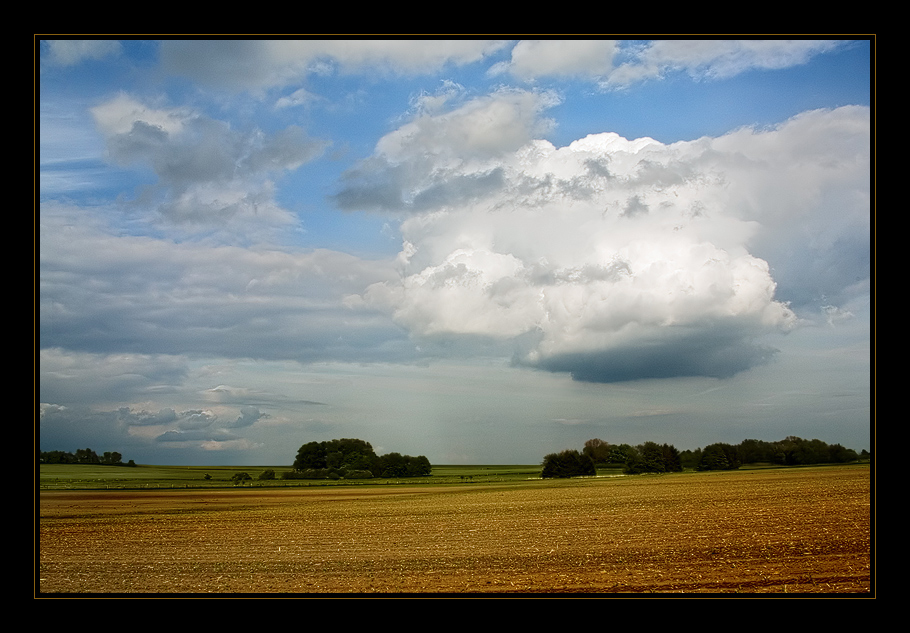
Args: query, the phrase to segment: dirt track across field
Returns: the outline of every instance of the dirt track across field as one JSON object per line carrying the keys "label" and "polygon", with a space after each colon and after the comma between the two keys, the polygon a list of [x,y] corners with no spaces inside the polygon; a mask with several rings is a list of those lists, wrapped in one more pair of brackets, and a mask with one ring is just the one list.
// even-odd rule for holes
{"label": "dirt track across field", "polygon": [[321,488],[146,492],[40,492],[37,589],[42,596],[63,593],[250,593],[263,594],[418,593],[483,594],[630,593],[846,593],[871,595],[870,524],[870,470],[863,466],[533,482],[519,485],[369,486]]}

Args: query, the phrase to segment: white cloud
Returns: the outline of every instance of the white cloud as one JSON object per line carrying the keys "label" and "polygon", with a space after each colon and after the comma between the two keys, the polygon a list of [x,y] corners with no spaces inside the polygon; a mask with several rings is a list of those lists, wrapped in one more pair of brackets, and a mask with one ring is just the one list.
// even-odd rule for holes
{"label": "white cloud", "polygon": [[[364,295],[364,302],[387,311],[416,337],[477,336],[518,341],[517,362],[571,373],[586,380],[685,375],[727,376],[767,359],[771,351],[754,343],[758,337],[795,328],[797,316],[780,300],[769,263],[752,252],[754,244],[780,256],[772,241],[805,239],[805,231],[828,217],[827,191],[840,191],[838,212],[852,218],[827,240],[831,246],[868,217],[864,194],[868,194],[868,109],[849,108],[804,114],[771,131],[741,130],[720,138],[665,145],[650,139],[626,140],[614,134],[593,135],[558,150],[546,141],[533,141],[484,164],[501,175],[496,185],[469,201],[450,195],[403,223],[402,281],[375,283]],[[409,125],[379,143],[380,153],[427,162],[417,171],[431,174],[435,165],[450,178],[472,174],[477,165],[457,164],[444,153],[401,151],[435,144],[418,138]],[[421,130],[448,125],[445,115],[421,121]],[[831,248],[820,246],[814,257],[831,257]]]}
{"label": "white cloud", "polygon": [[546,77],[578,78],[602,83],[610,87],[622,87],[647,79],[657,79],[674,72],[684,72],[696,78],[726,78],[753,69],[778,69],[806,63],[814,56],[844,45],[840,40],[656,40],[643,42],[608,40],[356,40],[164,40],[160,46],[162,65],[169,72],[186,76],[201,84],[255,91],[298,83],[310,75],[324,75],[334,73],[385,73],[412,75],[437,72],[449,66],[460,66],[481,62],[512,45],[510,60],[493,64],[488,71],[493,76],[506,72],[520,79],[532,81]]}
{"label": "white cloud", "polygon": [[252,425],[259,420],[265,418],[269,418],[268,414],[261,412],[257,407],[251,406],[246,406],[241,408],[241,415],[233,422],[225,425],[225,428],[244,428]]}
{"label": "white cloud", "polygon": [[423,157],[432,157],[434,167],[480,158],[495,156],[507,151],[514,151],[548,129],[548,122],[541,119],[541,112],[557,102],[553,95],[522,91],[502,91],[487,97],[474,99],[447,113],[421,113],[415,119],[382,138],[377,145],[376,151],[392,163]]}
{"label": "white cloud", "polygon": [[286,85],[300,80],[312,73],[322,74],[337,69],[343,72],[383,71],[392,73],[413,74],[437,71],[448,64],[461,65],[476,62],[503,47],[506,42],[494,40],[202,40],[186,41],[166,40],[161,43],[161,61],[168,71],[187,76],[203,84],[224,86],[235,89],[254,90]]}
{"label": "white cloud", "polygon": [[850,106],[835,109],[804,112],[774,129],[760,130],[745,128],[716,139],[711,144],[712,157],[707,151],[704,157],[723,167],[729,185],[725,189],[728,209],[738,217],[756,223],[759,229],[748,242],[752,251],[772,264],[781,292],[796,304],[816,309],[822,301],[841,303],[848,301],[870,276],[871,208],[871,121],[869,108]]}
{"label": "white cloud", "polygon": [[607,75],[612,68],[613,57],[617,47],[617,42],[613,40],[522,40],[512,48],[511,61],[506,67],[516,77],[524,79],[533,79],[546,76],[580,77],[590,79],[596,79]]}
{"label": "white cloud", "polygon": [[91,111],[100,132],[106,137],[126,135],[133,131],[134,126],[137,122],[141,123],[168,135],[181,133],[184,129],[187,121],[196,116],[190,108],[185,107],[175,108],[157,108],[149,106],[123,93],[121,93],[111,99],[92,108]]}
{"label": "white cloud", "polygon": [[642,80],[661,78],[667,73],[684,72],[696,78],[727,78],[752,69],[777,69],[803,64],[816,55],[830,51],[843,43],[829,40],[719,40],[658,40],[642,45],[632,45],[623,51],[623,55],[632,59],[619,65],[610,72],[606,85],[622,87]]}
{"label": "white cloud", "polygon": [[346,174],[343,188],[335,200],[344,209],[381,209],[399,212],[408,208],[442,207],[451,199],[470,199],[499,187],[502,156],[514,152],[547,131],[552,123],[541,114],[558,102],[557,97],[549,93],[503,90],[487,96],[456,104],[444,112],[441,103],[419,108],[413,119],[379,140],[374,155]]}
{"label": "white cloud", "polygon": [[834,326],[841,322],[856,318],[854,314],[848,310],[832,305],[824,305],[821,309],[826,321],[829,326]]}
{"label": "white cloud", "polygon": [[280,109],[284,108],[308,105],[318,100],[320,98],[302,88],[295,91],[291,94],[284,97],[279,98],[276,103],[276,108]]}
{"label": "white cloud", "polygon": [[122,49],[119,42],[115,40],[44,40],[49,54],[48,61],[54,65],[65,66],[74,66],[86,60],[97,60],[109,56],[118,55]]}
{"label": "white cloud", "polygon": [[622,41],[606,40],[520,40],[512,48],[510,61],[494,64],[488,73],[494,76],[507,72],[519,79],[533,81],[543,78],[574,78],[596,82],[607,88],[619,88],[650,79],[661,79],[672,73],[683,72],[694,78],[724,79],[755,69],[778,69],[804,64],[813,57],[844,45],[843,41],[827,40],[678,40]]}
{"label": "white cloud", "polygon": [[332,40],[307,43],[294,43],[284,42],[279,44],[288,57],[307,56],[326,56],[338,62],[346,70],[358,70],[379,66],[395,72],[409,74],[433,72],[447,65],[463,65],[479,61],[508,44],[502,40]]}
{"label": "white cloud", "polygon": [[92,109],[97,126],[105,138],[109,159],[122,166],[138,165],[151,167],[158,179],[156,187],[142,192],[142,199],[151,201],[162,218],[170,222],[222,226],[230,221],[251,221],[257,225],[268,224],[287,225],[297,220],[274,201],[272,178],[297,167],[319,155],[326,146],[325,142],[309,138],[301,128],[292,125],[269,136],[260,130],[239,133],[226,123],[209,118],[186,108],[157,108],[148,106],[126,95],[120,95]]}
{"label": "white cloud", "polygon": [[[186,377],[188,369],[185,358],[165,354],[97,353],[86,353],[54,346],[52,333],[42,329],[42,347],[39,357],[42,401],[57,403],[62,402],[78,404],[93,402],[115,402],[125,394],[129,400],[142,402],[161,394],[174,391]],[[68,306],[59,302],[41,303],[47,311],[55,314],[42,314],[42,321],[56,326],[62,323],[60,315],[70,309],[79,309],[73,305]]]}
{"label": "white cloud", "polygon": [[42,290],[40,312],[42,347],[138,354],[211,355],[232,358],[286,358],[306,361],[337,357],[373,356],[379,347],[387,348],[400,334],[383,317],[346,308],[344,298],[374,282],[392,278],[395,273],[391,263],[366,261],[344,253],[326,250],[297,253],[190,242],[176,243],[163,239],[122,235],[83,222],[80,209],[44,204],[41,213],[40,265]]}

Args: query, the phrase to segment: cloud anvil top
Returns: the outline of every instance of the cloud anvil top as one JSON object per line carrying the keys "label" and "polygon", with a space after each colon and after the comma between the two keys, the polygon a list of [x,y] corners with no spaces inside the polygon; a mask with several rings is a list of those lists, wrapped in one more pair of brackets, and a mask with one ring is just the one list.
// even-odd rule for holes
{"label": "cloud anvil top", "polygon": [[751,438],[814,437],[859,449],[870,447],[871,294],[871,40],[805,41],[371,41],[45,41],[40,42],[40,436],[41,450],[113,449],[142,463],[284,464],[294,460],[287,447],[338,437],[368,437],[377,449],[427,455],[432,463],[536,463],[546,454],[599,436],[610,442],[660,441],[687,448]]}

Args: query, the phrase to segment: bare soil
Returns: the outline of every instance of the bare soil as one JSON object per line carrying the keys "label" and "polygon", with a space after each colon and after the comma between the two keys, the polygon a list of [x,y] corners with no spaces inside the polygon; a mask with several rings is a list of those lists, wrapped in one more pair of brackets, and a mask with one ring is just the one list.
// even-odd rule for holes
{"label": "bare soil", "polygon": [[752,593],[871,594],[870,521],[870,470],[861,466],[532,482],[518,485],[368,486],[324,488],[146,492],[40,492],[36,586],[40,595],[63,593],[254,593],[259,594],[418,593],[449,594],[662,593]]}

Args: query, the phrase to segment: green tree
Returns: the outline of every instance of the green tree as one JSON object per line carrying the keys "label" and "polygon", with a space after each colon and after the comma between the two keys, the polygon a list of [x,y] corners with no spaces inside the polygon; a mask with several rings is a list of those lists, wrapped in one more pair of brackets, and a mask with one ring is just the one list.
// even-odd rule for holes
{"label": "green tree", "polygon": [[737,447],[723,443],[716,443],[705,447],[698,465],[697,469],[701,471],[714,470],[729,470],[738,469],[741,465]]}
{"label": "green tree", "polygon": [[87,448],[85,449],[77,449],[75,457],[77,463],[96,464],[100,463],[100,459],[93,450]]}
{"label": "green tree", "polygon": [[586,440],[582,453],[591,459],[596,464],[608,463],[611,450],[610,444],[598,438]]}
{"label": "green tree", "polygon": [[741,463],[746,464],[750,464],[764,462],[774,462],[775,449],[772,443],[754,439],[745,439],[738,446]]}
{"label": "green tree", "polygon": [[386,478],[403,477],[407,475],[407,462],[403,455],[396,452],[392,452],[379,458],[378,468],[379,472],[378,476]]}
{"label": "green tree", "polygon": [[408,477],[431,475],[432,467],[428,459],[424,456],[413,457],[395,452],[378,457],[370,443],[359,439],[344,438],[321,442],[310,442],[300,447],[291,473],[286,472],[281,476],[286,479],[304,478],[311,479],[333,478]]}
{"label": "green tree", "polygon": [[107,451],[103,453],[101,460],[101,464],[114,465],[118,465],[122,463],[122,455],[118,452],[111,452]]}
{"label": "green tree", "polygon": [[652,441],[648,441],[632,449],[627,458],[624,471],[628,474],[678,472],[682,470],[682,465],[679,452],[674,446],[667,444],[660,445]]}
{"label": "green tree", "polygon": [[75,463],[75,456],[71,453],[63,451],[49,451],[41,453],[41,458],[45,463],[52,464],[60,464]]}
{"label": "green tree", "polygon": [[409,458],[407,462],[407,476],[411,477],[426,476],[430,475],[432,472],[432,467],[428,459],[424,456],[420,456],[412,457],[408,456]]}
{"label": "green tree", "polygon": [[810,440],[798,440],[795,458],[798,464],[814,464],[825,463],[829,461],[829,454],[828,445],[822,441],[814,438]]}
{"label": "green tree", "polygon": [[370,443],[362,440],[350,438],[344,438],[321,442],[310,442],[300,447],[293,465],[294,470],[313,470],[330,468],[339,469],[352,469],[363,470],[372,468],[376,455]]}
{"label": "green tree", "polygon": [[[122,465],[122,455],[118,452],[106,452],[100,457],[91,449],[78,449],[75,454],[63,451],[57,451],[39,452],[38,457],[39,461],[47,464],[89,464]],[[125,466],[135,466],[133,459]]]}
{"label": "green tree", "polygon": [[326,448],[324,443],[314,441],[305,444],[299,449],[295,460],[293,464],[293,469],[301,471],[309,469],[321,469],[327,467],[326,460]]}
{"label": "green tree", "polygon": [[262,480],[274,480],[276,477],[274,469],[267,469],[260,473],[257,479]]}
{"label": "green tree", "polygon": [[672,445],[665,443],[661,445],[661,451],[664,465],[666,472],[680,472],[683,470],[681,461],[680,452]]}
{"label": "green tree", "polygon": [[848,449],[837,443],[828,446],[829,452],[829,461],[833,463],[844,463],[858,460],[859,456],[854,449]]}
{"label": "green tree", "polygon": [[572,449],[546,455],[543,461],[541,478],[566,478],[578,476],[590,476],[596,474],[595,464],[589,456]]}
{"label": "green tree", "polygon": [[628,444],[612,445],[608,455],[608,463],[617,464],[625,464],[628,460],[635,452],[635,448]]}
{"label": "green tree", "polygon": [[694,451],[687,449],[680,452],[680,460],[684,469],[696,469],[702,458],[702,449],[697,447]]}

